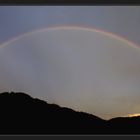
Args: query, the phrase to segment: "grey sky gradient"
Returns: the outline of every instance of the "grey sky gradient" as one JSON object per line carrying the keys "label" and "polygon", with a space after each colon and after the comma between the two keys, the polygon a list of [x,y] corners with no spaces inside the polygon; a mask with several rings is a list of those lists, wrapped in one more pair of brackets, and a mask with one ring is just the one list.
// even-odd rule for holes
{"label": "grey sky gradient", "polygon": [[1,33],[0,34],[0,41],[1,43],[8,40],[9,39],[14,36],[18,36],[20,34],[41,28],[46,27],[48,27],[54,25],[84,25],[105,30],[125,37],[133,41],[138,44],[140,44],[139,34],[140,32],[139,23],[140,25],[140,15],[139,17],[140,10],[139,6],[1,6],[0,9],[0,19],[1,23],[0,28]]}
{"label": "grey sky gradient", "polygon": [[140,64],[140,49],[134,48],[134,46],[130,45],[126,42],[118,40],[106,35],[92,31],[83,30],[74,28],[68,29],[64,29],[48,30],[48,31],[36,33],[29,36],[26,36],[2,48],[1,47],[0,56],[1,70],[0,76],[1,78],[0,89],[7,92],[10,88],[13,91],[20,91],[28,93],[34,97],[40,98],[50,102],[56,103],[62,106],[70,107],[77,110],[89,112],[104,118],[126,115],[139,110],[139,106],[140,76],[139,72]]}
{"label": "grey sky gradient", "polygon": [[[88,112],[106,119],[113,117],[122,116],[135,113],[139,113],[140,106],[139,102],[140,94],[140,50],[135,48],[127,43],[96,32],[74,29],[60,30],[50,31],[34,34],[31,36],[25,37],[12,43],[5,47],[0,49],[0,79],[0,92],[7,91],[22,91],[28,93],[34,97],[40,98],[50,102],[56,103],[60,105],[70,107],[74,109]],[[98,28],[122,36],[131,41],[139,45],[140,43],[140,13],[140,8],[137,6],[126,7],[122,6],[72,6],[35,6],[29,7],[20,6],[14,7],[2,6],[0,9],[0,18],[1,22],[0,27],[0,42],[1,44],[16,36],[20,35],[24,33],[51,26],[66,25],[64,26],[76,25],[83,26],[88,26],[92,28]]]}

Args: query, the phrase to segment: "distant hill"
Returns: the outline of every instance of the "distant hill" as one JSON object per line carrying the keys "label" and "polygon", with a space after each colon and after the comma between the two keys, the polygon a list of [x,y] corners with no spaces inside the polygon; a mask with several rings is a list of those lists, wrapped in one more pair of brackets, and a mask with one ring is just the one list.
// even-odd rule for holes
{"label": "distant hill", "polygon": [[140,117],[124,118],[114,118],[108,121],[100,118],[91,114],[86,113],[82,112],[78,112],[68,108],[57,106],[59,105],[53,104],[49,104],[46,102],[32,97],[24,93],[16,93],[12,92],[10,93],[6,92],[0,94],[0,134],[140,134]]}

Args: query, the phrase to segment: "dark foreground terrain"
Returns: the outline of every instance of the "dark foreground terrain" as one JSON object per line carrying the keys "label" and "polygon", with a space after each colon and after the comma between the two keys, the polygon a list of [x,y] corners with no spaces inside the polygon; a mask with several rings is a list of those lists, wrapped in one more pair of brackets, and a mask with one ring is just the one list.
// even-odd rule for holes
{"label": "dark foreground terrain", "polygon": [[0,94],[0,134],[140,134],[140,117],[122,118],[114,118],[112,119],[107,121],[93,115],[82,112],[77,112],[73,110],[68,108],[64,108],[54,104],[48,104],[48,103],[38,99],[30,97],[29,95],[22,93],[16,93],[12,92],[10,93],[6,92]]}

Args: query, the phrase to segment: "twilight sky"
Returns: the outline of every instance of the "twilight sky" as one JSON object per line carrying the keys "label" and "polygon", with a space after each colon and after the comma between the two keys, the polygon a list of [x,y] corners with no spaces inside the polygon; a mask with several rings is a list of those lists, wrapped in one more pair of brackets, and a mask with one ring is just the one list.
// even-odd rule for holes
{"label": "twilight sky", "polygon": [[[114,117],[140,113],[140,101],[140,50],[138,47],[140,44],[140,6],[14,6],[1,6],[0,9],[0,48],[0,92],[9,91],[20,91],[25,92],[33,96],[47,101],[53,103],[94,114],[102,118],[107,119]],[[29,34],[3,45],[6,42],[18,36],[32,31],[36,32]],[[109,32],[118,36],[121,36],[119,38],[105,32]],[[47,29],[47,28],[54,26],[56,28]],[[122,37],[128,40],[121,39]],[[131,41],[132,43],[128,42],[127,40]]]}

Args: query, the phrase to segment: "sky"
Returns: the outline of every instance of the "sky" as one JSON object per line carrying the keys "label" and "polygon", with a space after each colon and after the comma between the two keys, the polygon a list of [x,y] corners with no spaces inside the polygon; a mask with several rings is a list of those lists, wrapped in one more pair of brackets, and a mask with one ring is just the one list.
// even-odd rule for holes
{"label": "sky", "polygon": [[[72,108],[79,111],[84,111],[98,116],[105,119],[133,114],[139,114],[140,105],[139,101],[140,93],[140,70],[140,51],[131,44],[126,41],[112,37],[101,32],[97,32],[98,29],[105,32],[109,32],[118,36],[126,39],[137,45],[138,48],[140,44],[140,6],[1,6],[0,9],[0,47],[4,43],[16,37],[29,32],[36,31],[35,33],[24,37],[8,44],[0,49],[0,78],[2,79],[0,82],[0,92],[9,91],[23,91],[35,97],[42,99],[51,103],[56,103],[60,105]],[[67,29],[59,28],[41,32],[36,32],[39,30],[45,28],[63,26],[67,27]],[[89,30],[83,29],[81,28],[84,27],[89,28]]]}

